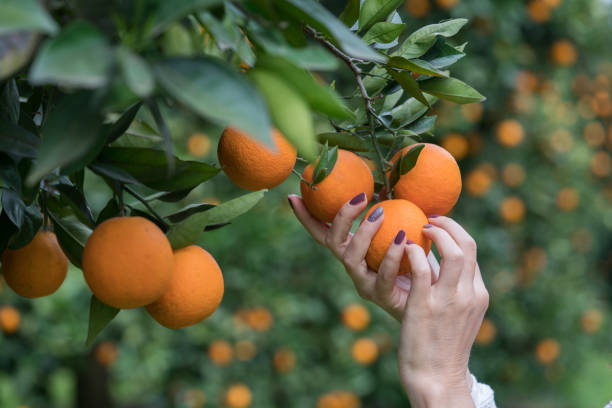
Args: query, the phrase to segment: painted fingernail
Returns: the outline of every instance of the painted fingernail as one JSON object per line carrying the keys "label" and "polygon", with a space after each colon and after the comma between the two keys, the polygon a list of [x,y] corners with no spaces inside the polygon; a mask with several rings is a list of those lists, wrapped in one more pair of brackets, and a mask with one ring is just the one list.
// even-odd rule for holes
{"label": "painted fingernail", "polygon": [[366,198],[366,194],[363,192],[359,194],[352,199],[351,200],[349,204],[352,205],[356,205],[362,203]]}
{"label": "painted fingernail", "polygon": [[428,218],[436,218],[441,216],[437,214],[431,214],[433,215],[429,215]]}
{"label": "painted fingernail", "polygon": [[292,210],[294,210],[294,208],[290,198],[288,198],[288,202]]}
{"label": "painted fingernail", "polygon": [[407,241],[406,239],[406,244],[410,245],[415,243],[415,242],[409,239]]}
{"label": "painted fingernail", "polygon": [[394,242],[396,245],[400,245],[404,239],[405,237],[405,232],[404,230],[400,230],[397,234],[394,240]]}
{"label": "painted fingernail", "polygon": [[383,210],[382,207],[378,206],[368,217],[368,221],[370,222],[374,222],[383,214]]}
{"label": "painted fingernail", "polygon": [[430,224],[426,224],[422,227],[426,229],[428,228],[432,228],[434,226]]}

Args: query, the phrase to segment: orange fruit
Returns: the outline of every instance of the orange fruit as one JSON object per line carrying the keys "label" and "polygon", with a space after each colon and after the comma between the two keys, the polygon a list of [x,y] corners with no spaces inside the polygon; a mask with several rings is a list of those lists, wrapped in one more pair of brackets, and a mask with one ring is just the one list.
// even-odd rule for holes
{"label": "orange fruit", "polygon": [[104,367],[110,367],[116,361],[118,357],[118,352],[117,347],[114,342],[107,341],[101,343],[96,347],[94,355],[96,360]]}
{"label": "orange fruit", "polygon": [[590,167],[592,172],[595,176],[602,177],[606,177],[611,172],[612,168],[612,160],[609,154],[604,151],[600,151],[595,153],[594,153],[590,161]]}
{"label": "orange fruit", "polygon": [[[366,256],[366,261],[368,265],[372,270],[377,271],[389,247],[392,243],[400,230],[404,230],[407,240],[411,240],[422,247],[427,255],[431,247],[431,241],[424,236],[422,232],[423,226],[428,224],[428,219],[421,209],[411,202],[406,200],[395,199],[381,202],[372,207],[363,218],[362,223],[378,207],[383,207],[383,220],[382,224],[372,240]],[[407,255],[404,254],[401,261],[399,274],[410,274],[410,264]]]}
{"label": "orange fruit", "polygon": [[256,345],[252,341],[248,340],[241,340],[236,342],[234,349],[235,349],[235,354],[237,359],[241,361],[247,361],[252,359],[255,355],[257,350]]}
{"label": "orange fruit", "polygon": [[223,340],[216,340],[211,343],[208,349],[208,355],[214,364],[218,366],[226,366],[232,361],[233,357],[233,350],[231,346],[227,341]]}
{"label": "orange fruit", "polygon": [[560,190],[557,194],[556,200],[558,207],[562,210],[567,212],[572,211],[578,207],[580,201],[578,192],[574,189],[570,187],[567,187]]}
{"label": "orange fruit", "polygon": [[558,357],[560,353],[561,349],[559,342],[554,339],[548,338],[539,342],[536,348],[536,357],[539,362],[543,364],[549,364],[555,361]]}
{"label": "orange fruit", "polygon": [[246,313],[246,322],[253,330],[258,331],[267,331],[272,326],[273,322],[273,318],[270,312],[266,308],[262,307],[257,307],[250,310]]}
{"label": "orange fruit", "polygon": [[500,144],[506,147],[516,147],[523,141],[524,137],[524,132],[523,127],[519,121],[511,119],[500,122],[497,126],[496,131],[496,138]]}
{"label": "orange fruit", "polygon": [[276,129],[271,130],[271,138],[275,148],[269,147],[254,139],[246,133],[236,128],[230,126],[225,129],[219,142],[217,152],[219,161],[225,173],[235,184],[244,189],[254,191],[266,188],[272,188],[282,183],[290,174],[295,164],[297,153],[292,144]]}
{"label": "orange fruit", "polygon": [[491,343],[494,339],[497,333],[497,329],[494,323],[490,320],[485,318],[483,321],[476,337],[475,342],[480,345],[487,345]]}
{"label": "orange fruit", "polygon": [[550,8],[546,2],[541,0],[533,0],[528,3],[527,7],[527,11],[530,17],[534,22],[539,23],[547,22],[550,18],[551,11]]}
{"label": "orange fruit", "polygon": [[238,383],[230,386],[227,390],[224,397],[224,402],[227,407],[234,408],[245,408],[251,405],[252,399],[252,394],[250,389],[244,384]]}
{"label": "orange fruit", "polygon": [[[332,222],[340,208],[349,200],[361,193],[365,193],[368,201],[372,198],[374,190],[374,180],[371,172],[366,163],[358,156],[350,151],[339,149],[337,160],[331,172],[319,183],[315,185],[315,190],[304,182],[300,183],[301,194],[305,205],[313,216],[324,222]],[[309,164],[302,173],[302,178],[311,183],[315,165]]]}
{"label": "orange fruit", "polygon": [[193,156],[198,157],[203,157],[207,155],[210,150],[211,142],[207,135],[200,133],[195,133],[189,137],[187,144],[188,150]]}
{"label": "orange fruit", "polygon": [[521,222],[525,215],[525,207],[524,203],[520,198],[513,196],[504,199],[500,205],[499,211],[501,216],[506,222],[511,223],[516,223]]}
{"label": "orange fruit", "polygon": [[443,148],[447,150],[456,160],[460,160],[466,157],[469,151],[469,144],[467,140],[463,135],[456,133],[450,133],[444,137],[441,143]]}
{"label": "orange fruit", "polygon": [[482,117],[484,108],[482,102],[476,102],[474,103],[461,105],[460,110],[462,115],[467,121],[471,123],[475,123],[479,121]]}
{"label": "orange fruit", "polygon": [[480,197],[486,194],[489,190],[493,183],[493,179],[491,175],[485,170],[480,166],[475,169],[469,172],[466,178],[466,188],[468,193],[476,197]]}
{"label": "orange fruit", "polygon": [[369,325],[370,321],[370,315],[368,309],[362,305],[357,303],[353,303],[344,308],[342,314],[342,318],[343,324],[352,330],[356,331],[360,331],[364,329]]}
{"label": "orange fruit", "polygon": [[345,391],[334,391],[323,394],[319,397],[316,408],[361,408],[361,403],[358,397],[353,393]]}
{"label": "orange fruit", "polygon": [[19,311],[15,308],[11,306],[2,306],[0,309],[0,326],[3,332],[7,334],[13,334],[19,329],[21,318]]}
{"label": "orange fruit", "polygon": [[174,263],[172,277],[162,296],[146,307],[147,311],[157,322],[168,328],[177,329],[196,324],[208,317],[216,310],[222,299],[224,291],[223,275],[219,266],[211,254],[197,245],[191,245],[174,251]]}
{"label": "orange fruit", "polygon": [[[394,187],[394,198],[407,200],[417,205],[426,215],[443,215],[449,212],[457,202],[462,189],[461,174],[457,163],[451,154],[443,148],[433,144],[423,143],[424,147],[421,151],[414,167],[409,171],[401,176]],[[417,145],[412,145],[404,148],[395,154],[391,160],[394,164],[401,156]]]}
{"label": "orange fruit", "polygon": [[86,282],[95,296],[105,304],[118,308],[133,308],[147,305],[159,298],[165,291],[172,277],[173,261],[172,249],[166,236],[153,222],[141,217],[117,217],[106,220],[96,227],[88,239],[83,252],[82,268]]}
{"label": "orange fruit", "polygon": [[502,179],[505,184],[511,187],[516,187],[522,184],[526,176],[525,171],[521,165],[514,163],[509,163],[503,168],[502,173]]}
{"label": "orange fruit", "polygon": [[584,332],[591,334],[597,332],[600,328],[602,324],[603,320],[603,316],[602,312],[596,309],[590,309],[585,311],[581,318],[581,326]]}
{"label": "orange fruit", "polygon": [[287,348],[279,348],[274,354],[273,360],[274,366],[277,372],[281,373],[285,373],[289,372],[294,368],[296,360],[295,353],[291,349]]}
{"label": "orange fruit", "polygon": [[2,255],[2,273],[8,286],[21,296],[29,298],[35,298],[49,295],[55,292],[65,280],[68,269],[68,260],[57,241],[56,235],[52,232],[43,230],[36,233],[32,241],[22,248],[14,250],[6,249]]}
{"label": "orange fruit", "polygon": [[430,5],[429,0],[405,0],[405,7],[408,13],[414,17],[418,17],[417,18],[425,16],[430,10]]}
{"label": "orange fruit", "polygon": [[554,63],[560,66],[569,66],[573,65],[576,61],[578,56],[575,46],[571,42],[567,40],[557,40],[551,47],[550,51],[550,55]]}
{"label": "orange fruit", "polygon": [[558,153],[565,153],[571,150],[573,143],[573,137],[571,133],[565,129],[559,129],[554,131],[550,137],[550,144],[553,150]]}
{"label": "orange fruit", "polygon": [[456,6],[459,2],[459,0],[435,0],[435,2],[439,8],[441,8],[447,10],[452,8]]}
{"label": "orange fruit", "polygon": [[353,359],[360,364],[364,365],[368,365],[373,363],[378,358],[379,352],[378,345],[374,340],[367,338],[359,338],[352,344],[351,351]]}

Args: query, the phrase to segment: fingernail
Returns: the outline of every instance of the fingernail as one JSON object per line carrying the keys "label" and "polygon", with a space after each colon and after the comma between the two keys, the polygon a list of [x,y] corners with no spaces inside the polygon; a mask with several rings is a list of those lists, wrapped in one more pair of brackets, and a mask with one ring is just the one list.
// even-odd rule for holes
{"label": "fingernail", "polygon": [[363,192],[359,194],[352,199],[351,200],[349,204],[352,205],[356,205],[361,203],[366,199],[366,195],[365,192]]}
{"label": "fingernail", "polygon": [[404,239],[405,238],[405,234],[404,230],[400,230],[397,234],[394,240],[394,242],[396,245],[400,245]]}
{"label": "fingernail", "polygon": [[433,215],[429,215],[428,218],[436,218],[441,216],[437,214],[431,214]]}
{"label": "fingernail", "polygon": [[415,242],[409,239],[407,241],[406,239],[406,244],[410,245],[415,243]]}
{"label": "fingernail", "polygon": [[294,210],[294,208],[290,198],[288,196],[288,202],[292,210]]}
{"label": "fingernail", "polygon": [[370,222],[374,222],[383,214],[383,210],[382,207],[378,206],[368,217],[368,221]]}
{"label": "fingernail", "polygon": [[427,228],[431,228],[434,226],[430,224],[426,224],[422,227],[425,229]]}

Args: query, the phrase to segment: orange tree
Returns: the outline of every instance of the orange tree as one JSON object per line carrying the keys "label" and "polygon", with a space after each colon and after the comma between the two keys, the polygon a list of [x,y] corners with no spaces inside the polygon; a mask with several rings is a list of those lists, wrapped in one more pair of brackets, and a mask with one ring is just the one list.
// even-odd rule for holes
{"label": "orange tree", "polygon": [[[192,204],[171,214],[159,214],[151,204],[158,201],[176,202],[223,170],[202,161],[182,160],[174,154],[171,130],[166,119],[168,112],[181,110],[204,121],[240,131],[250,140],[234,140],[228,149],[241,150],[246,168],[267,175],[277,157],[257,157],[257,151],[275,148],[274,128],[298,150],[297,166],[316,160],[320,143],[324,144],[312,181],[302,181],[314,189],[335,168],[338,147],[369,157],[375,164],[376,190],[392,196],[392,182],[414,167],[420,148],[391,164],[393,153],[431,133],[436,117],[427,113],[438,98],[462,104],[484,100],[483,95],[450,74],[449,67],[465,55],[464,46],[450,40],[468,20],[449,19],[408,33],[396,9],[402,0],[351,0],[338,17],[313,0],[223,2],[206,0],[119,2],[53,2],[46,8],[35,0],[9,0],[0,5],[0,43],[6,50],[0,64],[0,143],[2,191],[0,251],[25,248],[40,229],[53,230],[64,253],[75,267],[85,267],[87,283],[108,302],[91,297],[88,343],[124,307],[142,306],[159,296],[171,273],[156,231],[146,232],[151,224],[163,232],[173,250],[193,245],[204,231],[221,227],[250,209],[264,196],[265,188],[219,204]],[[83,188],[86,177],[101,178],[113,191],[113,197],[97,215],[91,211]],[[313,72],[333,72],[342,65],[351,71],[352,80],[342,82],[342,95]],[[155,253],[157,282],[142,267],[148,253]],[[328,119],[332,131],[315,134],[312,117]],[[110,232],[109,220],[124,216],[150,221],[126,222]],[[128,205],[123,195],[134,197],[142,206]],[[130,292],[130,286],[146,287],[145,293]],[[90,250],[83,252],[94,229]],[[261,149],[245,147],[246,143],[256,143]],[[151,246],[143,237],[156,236]],[[130,269],[130,261],[138,263],[138,270]]]}

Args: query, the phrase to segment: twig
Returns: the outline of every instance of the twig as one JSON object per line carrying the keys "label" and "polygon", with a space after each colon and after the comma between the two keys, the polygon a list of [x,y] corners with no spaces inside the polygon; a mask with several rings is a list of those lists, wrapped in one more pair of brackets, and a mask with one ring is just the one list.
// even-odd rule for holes
{"label": "twig", "polygon": [[125,190],[127,192],[143,204],[155,218],[167,228],[169,228],[170,227],[168,223],[153,209],[144,197],[143,197],[127,185],[122,186]]}
{"label": "twig", "polygon": [[300,173],[297,170],[293,169],[292,168],[292,173],[294,173],[300,180],[300,182],[304,182],[307,185],[314,190],[316,190],[316,186],[312,183],[304,179]]}

